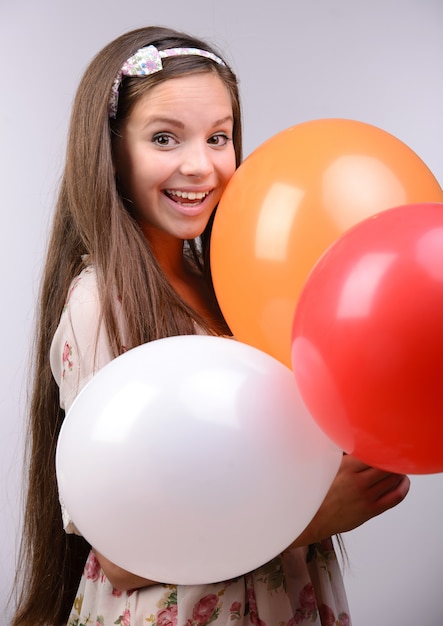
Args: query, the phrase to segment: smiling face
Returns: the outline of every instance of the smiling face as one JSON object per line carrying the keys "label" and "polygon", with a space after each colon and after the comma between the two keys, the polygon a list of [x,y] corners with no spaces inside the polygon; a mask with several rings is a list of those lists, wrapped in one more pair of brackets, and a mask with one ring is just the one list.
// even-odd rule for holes
{"label": "smiling face", "polygon": [[131,210],[149,241],[167,236],[182,240],[195,238],[202,233],[235,168],[235,154],[232,140],[233,116],[230,94],[222,81],[215,73],[207,72],[170,79],[153,87],[137,101],[130,114],[121,124],[113,145],[115,170],[123,196],[129,201]]}

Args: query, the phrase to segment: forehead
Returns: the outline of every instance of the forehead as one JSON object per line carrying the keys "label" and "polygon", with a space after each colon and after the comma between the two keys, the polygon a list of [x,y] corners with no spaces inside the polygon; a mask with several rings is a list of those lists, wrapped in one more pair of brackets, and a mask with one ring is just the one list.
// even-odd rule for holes
{"label": "forehead", "polygon": [[230,92],[220,77],[214,71],[187,75],[169,79],[156,85],[144,94],[136,104],[133,110],[133,115],[148,115],[153,113],[173,111],[185,115],[204,111],[213,114],[216,119],[232,114],[232,104]]}

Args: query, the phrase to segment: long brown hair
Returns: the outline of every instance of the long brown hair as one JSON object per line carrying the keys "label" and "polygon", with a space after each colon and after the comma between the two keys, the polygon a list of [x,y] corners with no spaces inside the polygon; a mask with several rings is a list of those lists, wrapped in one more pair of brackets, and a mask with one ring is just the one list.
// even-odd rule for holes
{"label": "long brown hair", "polygon": [[[113,81],[124,62],[141,47],[154,44],[159,50],[174,47],[195,47],[221,54],[207,43],[183,33],[161,27],[146,27],[126,33],[105,47],[92,61],[81,80],[73,106],[64,171],[52,226],[40,292],[36,334],[32,359],[34,363],[33,384],[31,391],[27,453],[27,487],[23,534],[17,578],[17,606],[12,626],[57,626],[66,623],[89,549],[83,538],[63,532],[59,505],[54,460],[57,440],[64,413],[59,404],[59,390],[50,370],[49,349],[61,315],[71,280],[82,270],[84,255],[88,255],[96,269],[103,317],[114,356],[122,352],[122,342],[110,294],[116,286],[121,297],[131,346],[169,335],[193,333],[195,319],[209,332],[206,324],[173,290],[163,274],[137,224],[126,208],[115,183],[112,156],[112,133],[118,130],[119,120],[128,115],[138,98],[155,84],[176,76],[199,72],[217,72],[231,94],[234,119],[233,139],[238,166],[241,159],[241,117],[237,80],[230,68],[202,57],[190,56],[164,59],[164,70],[152,76],[140,78],[125,78],[120,88],[119,105],[116,121],[109,121],[108,101]],[[187,250],[206,279],[215,301],[210,274],[208,253],[212,219],[199,240],[187,242]]]}

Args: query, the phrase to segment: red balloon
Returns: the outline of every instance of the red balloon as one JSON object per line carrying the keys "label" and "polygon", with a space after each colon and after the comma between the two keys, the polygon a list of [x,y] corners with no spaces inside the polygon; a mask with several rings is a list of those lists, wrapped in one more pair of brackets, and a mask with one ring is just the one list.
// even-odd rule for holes
{"label": "red balloon", "polygon": [[311,272],[302,291],[294,318],[292,334],[292,360],[294,375],[305,403],[318,424],[338,446],[369,464],[393,472],[419,474],[443,472],[443,203],[405,205],[387,210],[361,222],[346,232],[324,253]]}

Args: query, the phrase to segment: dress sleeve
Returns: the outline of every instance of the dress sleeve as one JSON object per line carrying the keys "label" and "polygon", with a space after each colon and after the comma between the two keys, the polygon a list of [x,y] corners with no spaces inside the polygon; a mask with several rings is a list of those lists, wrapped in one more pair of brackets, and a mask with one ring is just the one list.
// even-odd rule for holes
{"label": "dress sleeve", "polygon": [[[95,270],[91,266],[86,268],[75,278],[70,287],[66,303],[61,316],[59,324],[53,338],[50,351],[50,363],[53,375],[59,387],[60,393],[60,406],[67,412],[80,391],[91,379],[97,371],[112,360],[113,356],[104,326],[100,319],[101,311]],[[63,523],[66,532],[80,534],[71,520],[62,501],[61,503]]]}
{"label": "dress sleeve", "polygon": [[93,268],[86,268],[71,284],[66,303],[61,316],[60,321],[52,341],[50,353],[50,362],[53,375],[60,389],[60,406],[67,412],[80,391],[96,372],[113,358],[109,343],[104,326],[100,321],[101,312],[96,277]]}

